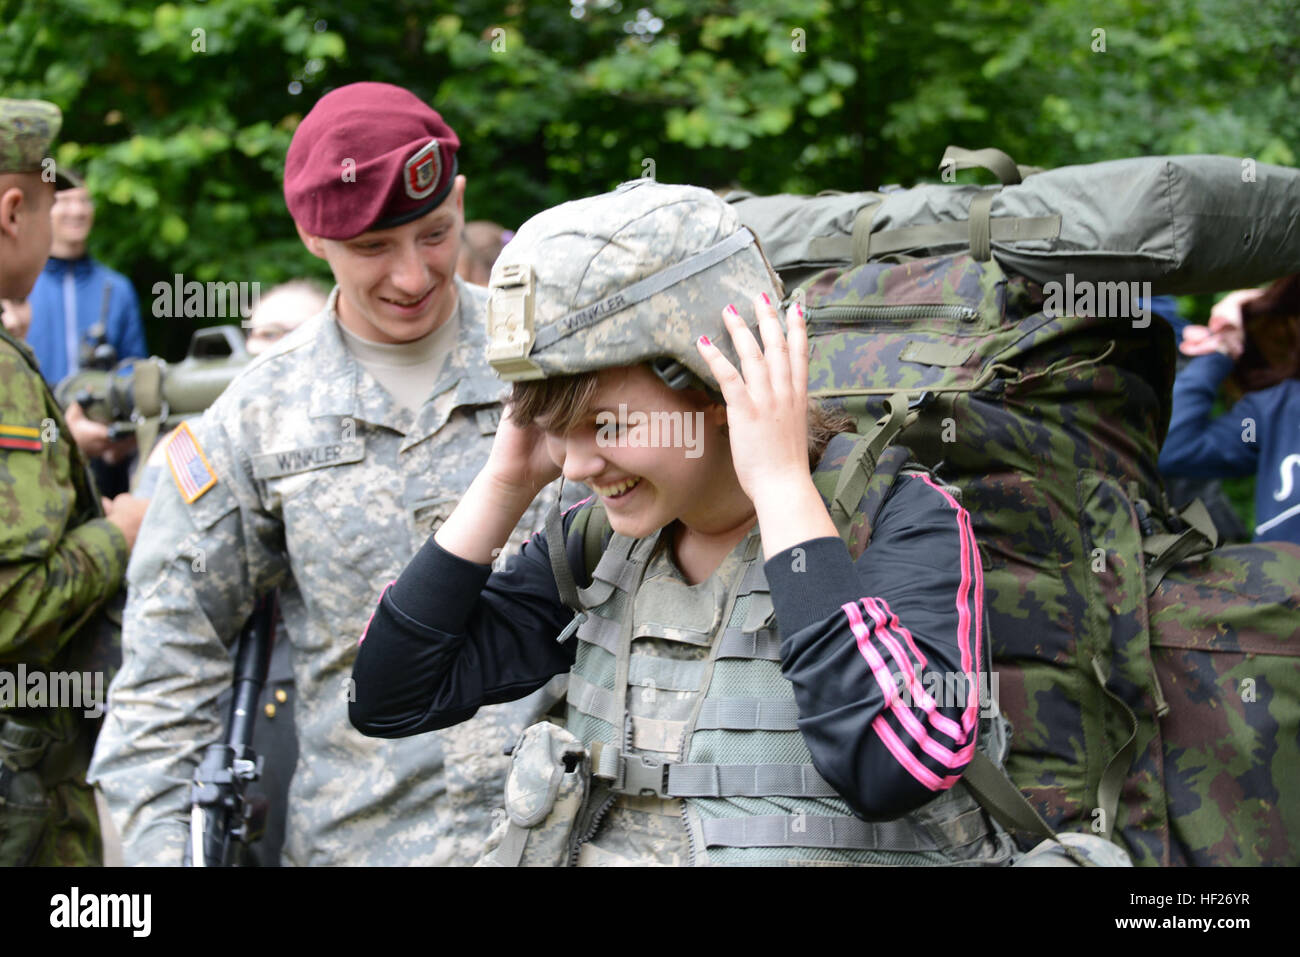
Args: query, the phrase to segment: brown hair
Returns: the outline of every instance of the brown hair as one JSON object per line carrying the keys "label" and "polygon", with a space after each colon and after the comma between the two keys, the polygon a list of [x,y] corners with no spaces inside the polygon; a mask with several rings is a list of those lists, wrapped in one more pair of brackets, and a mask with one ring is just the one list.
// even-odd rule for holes
{"label": "brown hair", "polygon": [[1290,378],[1300,378],[1300,273],[1279,279],[1266,288],[1258,298],[1242,305],[1244,348],[1234,367],[1233,382],[1242,393],[1263,390]]}
{"label": "brown hair", "polygon": [[[514,383],[508,403],[510,421],[523,427],[535,422],[544,430],[562,434],[582,424],[597,386],[597,371]],[[853,418],[841,410],[823,405],[819,400],[810,399],[808,403],[808,449],[810,470],[815,468],[831,439],[837,434],[853,430],[855,426]],[[716,397],[697,389],[686,389],[686,393],[696,393],[701,403],[717,403]]]}

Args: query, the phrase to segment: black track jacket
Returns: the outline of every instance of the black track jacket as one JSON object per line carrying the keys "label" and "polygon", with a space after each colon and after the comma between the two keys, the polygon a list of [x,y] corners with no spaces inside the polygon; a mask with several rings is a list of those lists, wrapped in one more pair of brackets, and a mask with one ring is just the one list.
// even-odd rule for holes
{"label": "black track jacket", "polygon": [[[974,751],[981,704],[961,676],[978,674],[985,650],[982,571],[968,513],[926,475],[901,473],[882,508],[869,546],[855,563],[839,538],[816,538],[775,556],[764,564],[781,636],[782,671],[794,686],[800,728],[818,770],[858,814],[869,819],[893,819],[925,803],[957,781]],[[558,645],[555,638],[574,616],[559,600],[543,533],[538,533],[498,572],[449,554],[430,538],[395,583],[385,590],[363,638],[354,667],[355,694],[348,711],[353,725],[368,736],[401,737],[450,726],[471,717],[480,706],[521,698],[572,666],[575,640]],[[568,543],[569,561],[581,578],[581,541],[577,535]],[[581,504],[563,516],[566,534]]]}

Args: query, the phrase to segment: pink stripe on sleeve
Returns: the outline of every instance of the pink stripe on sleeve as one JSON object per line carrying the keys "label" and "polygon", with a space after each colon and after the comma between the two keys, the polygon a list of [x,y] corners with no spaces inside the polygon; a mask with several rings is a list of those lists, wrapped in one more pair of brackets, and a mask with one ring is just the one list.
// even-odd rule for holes
{"label": "pink stripe on sleeve", "polygon": [[[883,659],[870,642],[871,629],[867,626],[855,603],[846,603],[843,608],[849,620],[859,651],[867,662],[884,694],[886,705],[924,752],[933,759],[946,767],[960,767],[969,762],[975,743],[972,739],[958,750],[953,751],[931,738],[925,727],[917,718],[908,705],[899,698],[895,685]],[[904,668],[908,681],[909,694],[914,695],[913,686],[924,697],[928,697],[916,682],[915,675]],[[944,720],[956,732],[959,740],[965,736],[954,722],[941,715],[931,715]]]}
{"label": "pink stripe on sleeve", "polygon": [[566,516],[572,512],[581,508],[591,502],[595,499],[595,495],[593,494],[575,504],[564,511],[562,516]]}
{"label": "pink stripe on sleeve", "polygon": [[875,634],[888,649],[905,677],[910,699],[925,712],[936,729],[959,743],[964,741],[966,734],[959,724],[938,711],[938,705],[925,689],[890,629],[888,623],[889,617],[879,608],[882,604],[887,611],[889,606],[881,598],[863,598],[862,602],[876,625]]}
{"label": "pink stripe on sleeve", "polygon": [[880,714],[872,721],[872,728],[885,746],[901,765],[922,785],[933,791],[940,791],[949,789],[960,779],[960,775],[949,775],[941,778],[925,767],[900,740],[885,719],[884,715]]}
{"label": "pink stripe on sleeve", "polygon": [[[984,617],[982,564],[977,545],[973,548],[972,565],[975,582],[974,590],[975,598],[975,661],[980,664],[984,661],[982,649],[982,626]],[[978,709],[968,708],[962,719],[963,725],[969,730],[978,724]],[[969,513],[963,509],[961,515],[966,533],[974,543],[975,539]],[[976,702],[978,705],[978,669],[976,675]]]}
{"label": "pink stripe on sleeve", "polygon": [[[962,669],[968,676],[974,672],[976,662],[982,662],[983,579],[982,567],[969,513],[947,492],[932,481],[929,475],[919,475],[924,482],[940,494],[956,513],[960,544],[961,578],[956,603],[958,618],[958,635]],[[975,729],[978,721],[978,691],[963,710],[962,725],[968,731]],[[971,652],[970,639],[972,617],[975,636],[973,661]],[[976,689],[978,689],[978,675],[976,675]]]}
{"label": "pink stripe on sleeve", "polygon": [[391,587],[395,584],[395,580],[391,580],[384,588],[381,592],[380,598],[367,621],[362,634],[358,640],[358,647],[363,643],[370,627],[373,621],[374,616],[384,596]]}
{"label": "pink stripe on sleeve", "polygon": [[867,662],[888,706],[892,707],[896,704],[903,704],[898,698],[898,692],[891,674],[883,659],[869,642],[869,632],[856,603],[846,603],[842,608],[848,618],[860,653]]}

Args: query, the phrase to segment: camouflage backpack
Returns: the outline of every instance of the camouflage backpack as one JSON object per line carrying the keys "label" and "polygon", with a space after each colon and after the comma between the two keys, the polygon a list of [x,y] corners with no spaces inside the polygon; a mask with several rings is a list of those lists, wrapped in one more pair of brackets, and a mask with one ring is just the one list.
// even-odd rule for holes
{"label": "camouflage backpack", "polygon": [[[1172,332],[1164,322],[1125,321],[1067,294],[1063,310],[1043,262],[1058,254],[1061,285],[1094,282],[1064,275],[1072,266],[1095,278],[1098,268],[1088,249],[1057,248],[1041,235],[1019,245],[1038,258],[1038,283],[1003,267],[995,240],[1016,230],[997,221],[996,191],[956,186],[946,208],[939,187],[925,187],[930,221],[913,233],[895,216],[881,254],[872,233],[881,201],[865,204],[837,222],[860,227],[848,246],[844,234],[821,236],[820,254],[847,253],[842,264],[808,274],[808,236],[792,255],[746,215],[747,198],[736,201],[737,212],[758,232],[775,267],[808,276],[796,292],[806,303],[810,337],[810,392],[852,413],[861,426],[880,417],[887,397],[902,392],[916,409],[914,420],[892,416],[898,439],[960,491],[984,553],[986,603],[1002,710],[1014,726],[1007,772],[1053,828],[1113,835],[1141,865],[1300,863],[1300,805],[1286,798],[1300,785],[1300,547],[1278,544],[1216,547],[1214,528],[1197,502],[1179,516],[1169,507],[1155,463],[1168,424],[1174,360]],[[1210,278],[1219,286],[1259,280],[1269,265],[1220,240]],[[1182,262],[1208,262],[1215,237],[1171,203],[1169,233],[1179,237]],[[1141,277],[1162,292],[1195,284],[1188,272],[1121,254],[1112,274]],[[1130,225],[1118,205],[1096,219],[1095,242],[1103,250]],[[1207,205],[1227,206],[1232,183],[1215,181],[1210,168]],[[799,198],[785,198],[789,213],[773,218],[770,197],[759,221],[797,223]],[[1300,260],[1297,236],[1278,243],[1279,257]],[[1064,200],[1056,231],[1064,237],[1072,208]],[[1276,179],[1292,191],[1299,173]]]}

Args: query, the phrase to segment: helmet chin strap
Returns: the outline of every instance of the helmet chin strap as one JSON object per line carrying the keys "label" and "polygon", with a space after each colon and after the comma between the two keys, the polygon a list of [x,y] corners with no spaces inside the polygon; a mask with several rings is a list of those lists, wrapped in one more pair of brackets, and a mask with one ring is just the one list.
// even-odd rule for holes
{"label": "helmet chin strap", "polygon": [[661,356],[651,361],[650,366],[658,377],[671,389],[679,391],[689,388],[697,389],[705,392],[721,404],[723,400],[719,392],[701,379],[680,361],[668,356]]}

